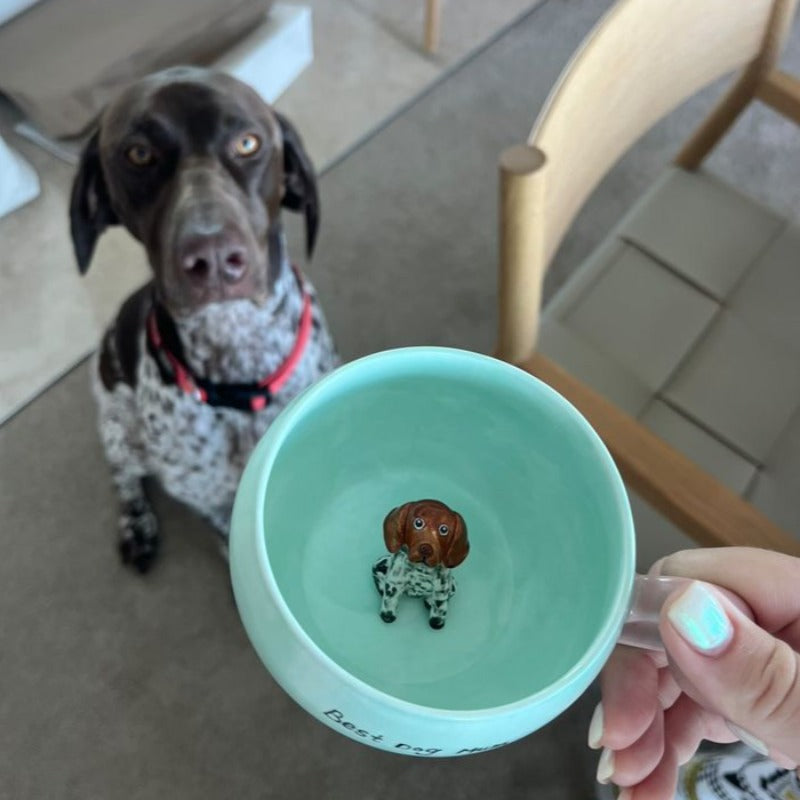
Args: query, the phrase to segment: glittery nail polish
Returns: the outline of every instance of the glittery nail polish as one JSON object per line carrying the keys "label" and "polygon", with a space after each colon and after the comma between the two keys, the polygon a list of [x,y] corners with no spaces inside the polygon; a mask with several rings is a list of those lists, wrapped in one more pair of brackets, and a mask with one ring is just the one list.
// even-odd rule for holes
{"label": "glittery nail polish", "polygon": [[717,650],[729,641],[733,633],[733,628],[720,602],[708,588],[699,583],[692,583],[671,607],[668,612],[668,618],[682,638],[695,649],[703,653],[709,653]]}

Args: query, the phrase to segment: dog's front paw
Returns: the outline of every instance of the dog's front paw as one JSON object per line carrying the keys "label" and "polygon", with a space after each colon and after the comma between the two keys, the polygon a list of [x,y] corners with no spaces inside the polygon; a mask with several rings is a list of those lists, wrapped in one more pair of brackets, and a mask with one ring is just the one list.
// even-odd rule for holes
{"label": "dog's front paw", "polygon": [[159,544],[159,537],[157,520],[151,509],[147,506],[138,505],[125,508],[119,519],[120,532],[119,549],[121,558],[124,564],[129,564],[143,574],[149,570],[157,555]]}
{"label": "dog's front paw", "polygon": [[437,630],[443,628],[445,624],[445,620],[441,617],[433,616],[435,617],[430,617],[429,622],[430,627]]}
{"label": "dog's front paw", "polygon": [[396,620],[396,616],[394,613],[387,611],[382,611],[380,615],[382,620],[387,623],[391,623]]}

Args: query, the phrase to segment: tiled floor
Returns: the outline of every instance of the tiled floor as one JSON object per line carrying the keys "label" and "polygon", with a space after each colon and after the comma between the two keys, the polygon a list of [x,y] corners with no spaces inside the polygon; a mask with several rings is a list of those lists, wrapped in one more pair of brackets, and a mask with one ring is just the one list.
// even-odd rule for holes
{"label": "tiled floor", "polygon": [[[738,493],[749,498],[772,519],[800,535],[796,503],[800,457],[800,349],[797,343],[796,302],[800,287],[795,270],[800,228],[708,175],[669,169],[613,233],[599,255],[585,264],[561,290],[547,311],[541,348],[579,377],[605,392],[611,374],[615,399],[664,439]],[[640,568],[646,568],[656,555],[689,544],[683,535],[636,500],[633,507],[640,538]],[[647,543],[658,543],[659,553],[648,552]]]}
{"label": "tiled floor", "polygon": [[[121,230],[110,230],[100,240],[90,272],[82,279],[76,273],[68,233],[66,211],[72,168],[13,134],[8,116],[0,122],[2,136],[34,165],[42,181],[42,193],[34,202],[0,221],[0,422],[93,349],[101,331],[123,297],[144,280],[148,270],[137,244]],[[460,60],[538,3],[534,0],[451,0],[443,3],[440,51],[431,57],[422,51],[424,0],[393,3],[371,0],[304,0],[313,12],[315,61],[275,104],[296,123],[319,170],[324,169]]]}

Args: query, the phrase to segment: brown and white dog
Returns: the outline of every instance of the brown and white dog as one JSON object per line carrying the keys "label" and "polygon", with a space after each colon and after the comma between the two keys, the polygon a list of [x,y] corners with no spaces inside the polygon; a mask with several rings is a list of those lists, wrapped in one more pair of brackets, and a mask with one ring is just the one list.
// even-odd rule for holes
{"label": "brown and white dog", "polygon": [[150,566],[158,551],[158,527],[141,482],[148,475],[158,479],[167,492],[209,518],[226,541],[235,489],[252,448],[288,401],[339,363],[313,288],[289,263],[281,218],[282,208],[304,213],[308,254],[313,250],[319,219],[318,192],[313,168],[295,128],[248,87],[229,75],[183,66],[155,74],[128,87],[102,114],[99,126],[84,150],[73,186],[70,212],[72,237],[80,272],[86,272],[98,237],[108,225],[121,224],[144,246],[153,274],[151,281],[125,301],[102,341],[93,369],[101,438],[120,500],[119,545],[122,559],[144,573]]}

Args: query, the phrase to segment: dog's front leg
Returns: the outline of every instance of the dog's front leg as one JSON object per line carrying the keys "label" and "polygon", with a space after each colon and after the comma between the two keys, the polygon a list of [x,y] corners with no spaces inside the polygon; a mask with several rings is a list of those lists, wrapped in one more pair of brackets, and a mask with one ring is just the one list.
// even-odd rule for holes
{"label": "dog's front leg", "polygon": [[378,561],[373,568],[373,576],[377,589],[381,596],[380,616],[385,623],[395,622],[397,609],[407,576],[407,561],[403,553],[399,552],[391,556],[385,556]]}
{"label": "dog's front leg", "polygon": [[400,587],[388,579],[384,586],[380,611],[380,615],[383,621],[389,623],[395,621],[397,609],[402,591]]}
{"label": "dog's front leg", "polygon": [[132,565],[141,573],[147,572],[157,556],[159,541],[158,523],[144,491],[141,475],[127,468],[112,465],[112,478],[120,498],[119,533],[119,550],[123,563]]}
{"label": "dog's front leg", "polygon": [[448,607],[448,602],[449,596],[446,594],[442,595],[438,593],[432,595],[427,605],[429,609],[429,624],[432,629],[440,629],[444,627],[446,619]]}
{"label": "dog's front leg", "polygon": [[112,478],[120,500],[120,512],[118,524],[118,548],[123,563],[133,565],[141,574],[148,571],[157,555],[159,544],[158,524],[143,486],[143,479],[147,473],[138,434],[138,424],[135,412],[133,394],[127,386],[117,386],[110,392],[96,385],[95,390],[99,408],[99,431],[106,457],[111,469]]}
{"label": "dog's front leg", "polygon": [[432,628],[437,629],[441,629],[445,624],[448,608],[448,602],[454,591],[454,583],[448,569],[444,567],[438,567],[434,580],[434,589],[430,597],[426,600],[426,604],[429,610],[429,623]]}

